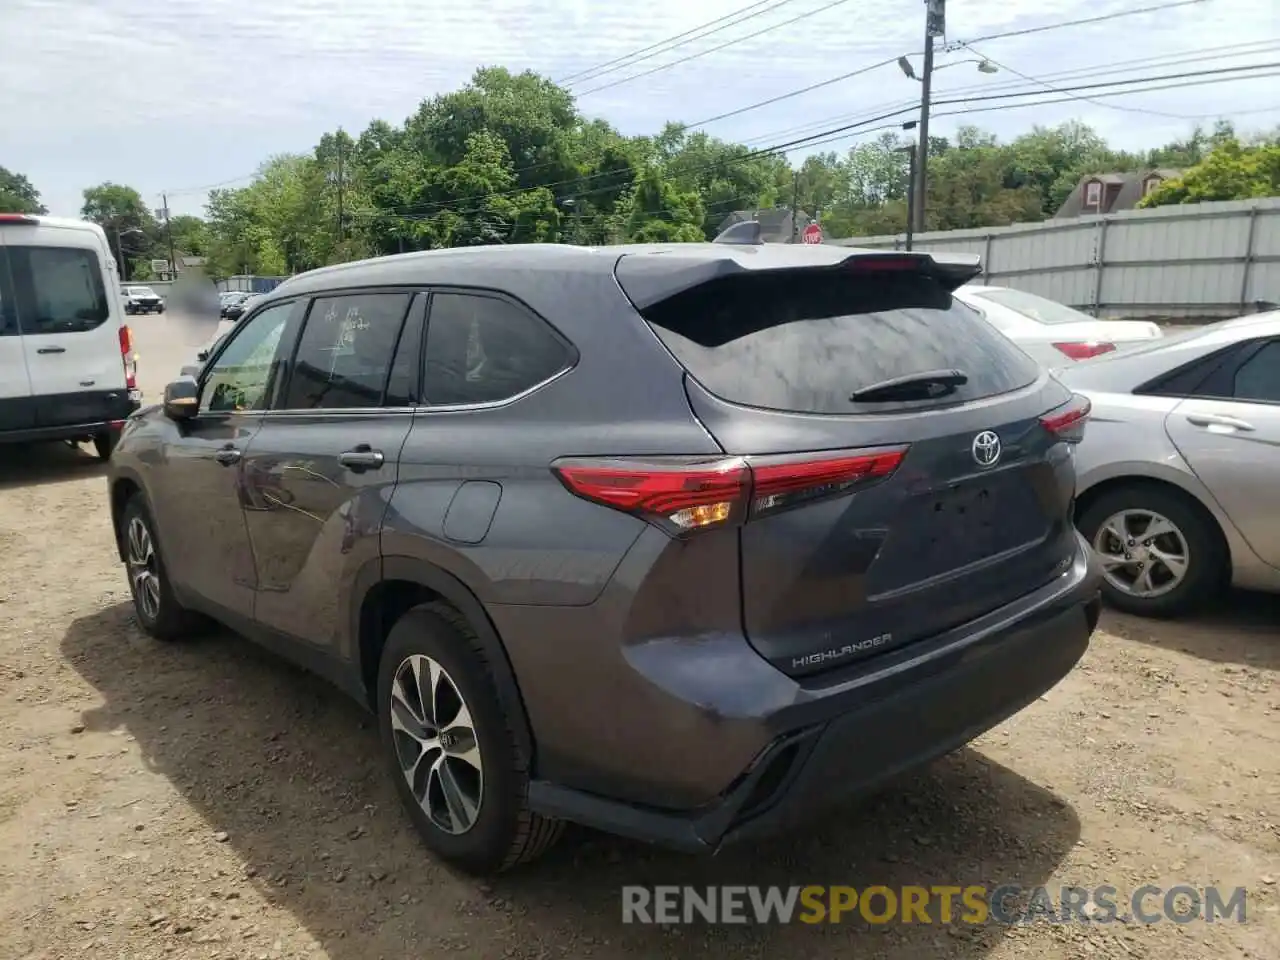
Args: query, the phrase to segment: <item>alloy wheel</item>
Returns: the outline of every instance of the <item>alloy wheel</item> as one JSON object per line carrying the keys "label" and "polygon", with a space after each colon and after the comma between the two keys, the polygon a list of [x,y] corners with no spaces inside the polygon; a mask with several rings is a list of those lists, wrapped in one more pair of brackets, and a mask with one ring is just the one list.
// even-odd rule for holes
{"label": "alloy wheel", "polygon": [[392,684],[390,702],[392,735],[399,766],[413,795],[432,824],[443,832],[461,836],[475,825],[483,800],[483,763],[471,713],[456,683],[443,666],[429,656],[416,654],[405,658],[396,670]]}
{"label": "alloy wheel", "polygon": [[1110,585],[1120,592],[1138,599],[1151,599],[1170,593],[1185,580],[1191,557],[1186,535],[1170,519],[1154,511],[1134,508],[1117,512],[1105,520],[1094,535],[1093,548],[1102,563],[1104,577]]}
{"label": "alloy wheel", "polygon": [[127,532],[127,567],[135,598],[144,616],[152,622],[158,618],[160,610],[160,581],[157,557],[152,536],[145,522],[135,515],[130,521]]}

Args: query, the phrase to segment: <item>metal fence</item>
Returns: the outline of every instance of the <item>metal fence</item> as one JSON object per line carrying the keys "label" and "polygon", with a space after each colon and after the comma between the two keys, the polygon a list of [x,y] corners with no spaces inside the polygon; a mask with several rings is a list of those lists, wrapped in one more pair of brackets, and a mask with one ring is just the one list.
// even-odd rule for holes
{"label": "metal fence", "polygon": [[[1041,295],[1101,317],[1208,319],[1251,312],[1259,301],[1280,302],[1280,198],[1174,206],[1002,227],[916,234],[913,249],[976,253],[983,258],[982,283],[1012,287]],[[903,250],[905,235],[833,240],[838,245]]]}

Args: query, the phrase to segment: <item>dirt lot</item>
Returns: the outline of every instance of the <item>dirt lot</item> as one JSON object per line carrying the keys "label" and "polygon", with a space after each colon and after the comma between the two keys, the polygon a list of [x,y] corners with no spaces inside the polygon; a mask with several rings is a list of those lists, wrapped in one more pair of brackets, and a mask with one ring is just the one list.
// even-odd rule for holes
{"label": "dirt lot", "polygon": [[[1171,627],[1108,615],[1083,665],[1045,698],[974,745],[804,835],[707,859],[683,858],[579,830],[538,866],[488,886],[455,875],[427,857],[412,835],[377,757],[375,732],[365,715],[325,685],[226,634],[168,647],[146,640],[133,625],[126,584],[112,549],[100,467],[85,453],[58,448],[0,451],[0,614],[0,957],[210,958],[325,957],[335,960],[440,956],[488,958],[764,958],[939,957],[1044,960],[1109,957],[1175,960],[1280,957],[1280,708],[1280,601],[1235,596],[1221,613]],[[625,884],[1004,884],[1136,888],[1143,884],[1248,887],[1247,923],[931,926],[639,927],[621,925],[619,888]],[[184,330],[176,344],[158,320],[139,322],[140,352],[152,395],[202,331]]]}

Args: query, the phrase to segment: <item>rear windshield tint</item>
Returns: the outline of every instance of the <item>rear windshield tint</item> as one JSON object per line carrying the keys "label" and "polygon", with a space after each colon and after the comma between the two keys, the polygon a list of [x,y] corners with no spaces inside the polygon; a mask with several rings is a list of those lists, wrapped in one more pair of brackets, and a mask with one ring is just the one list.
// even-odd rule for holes
{"label": "rear windshield tint", "polygon": [[11,245],[7,247],[16,301],[18,321],[23,333],[29,335],[82,332],[98,328],[108,319],[110,312],[100,262],[92,249]]}
{"label": "rear windshield tint", "polygon": [[[931,278],[892,272],[860,274],[809,271],[768,271],[723,278],[698,286],[644,310],[645,319],[684,367],[711,392],[728,401],[761,408],[819,414],[881,413],[967,402],[1016,390],[1034,382],[1040,373],[1037,364]],[[894,378],[952,368],[964,372],[969,381],[939,400],[852,404],[851,393]]]}

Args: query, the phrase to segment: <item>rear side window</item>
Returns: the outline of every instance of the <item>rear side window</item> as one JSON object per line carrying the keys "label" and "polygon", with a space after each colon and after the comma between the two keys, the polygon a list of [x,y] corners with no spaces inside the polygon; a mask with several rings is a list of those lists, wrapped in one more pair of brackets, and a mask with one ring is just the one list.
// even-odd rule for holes
{"label": "rear side window", "polygon": [[570,352],[543,321],[513,303],[494,297],[468,294],[442,293],[432,295],[425,352],[424,391],[428,405],[458,405],[496,402],[509,399],[548,380],[571,363]]}
{"label": "rear side window", "polygon": [[0,247],[0,337],[20,335],[16,311],[16,303],[12,289],[5,247]]}
{"label": "rear side window", "polygon": [[[1040,373],[1037,364],[931,278],[890,271],[857,274],[800,270],[764,272],[721,278],[688,290],[644,310],[645,319],[684,367],[710,391],[731,402],[768,409],[821,414],[877,413],[966,402],[1015,390],[1033,383]],[[960,370],[968,381],[938,400],[883,403],[852,403],[850,394],[888,380],[941,370]]]}
{"label": "rear side window", "polygon": [[1233,395],[1236,400],[1275,403],[1280,402],[1280,341],[1271,341],[1255,353],[1236,371],[1233,383]]}
{"label": "rear side window", "polygon": [[286,396],[278,408],[288,410],[369,408],[381,406],[396,346],[411,297],[408,293],[370,293],[314,299],[299,341]]}
{"label": "rear side window", "polygon": [[65,247],[11,246],[8,250],[18,321],[24,334],[76,333],[92,330],[102,325],[111,316],[100,263],[95,253],[90,249]]}

